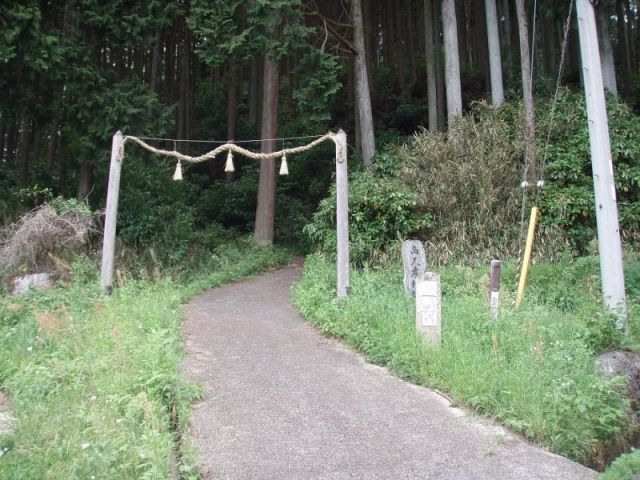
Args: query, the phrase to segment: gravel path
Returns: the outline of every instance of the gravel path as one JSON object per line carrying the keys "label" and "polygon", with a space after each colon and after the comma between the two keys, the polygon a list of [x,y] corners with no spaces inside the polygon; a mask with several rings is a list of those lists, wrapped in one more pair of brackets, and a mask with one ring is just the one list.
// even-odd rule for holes
{"label": "gravel path", "polygon": [[185,308],[187,318],[184,325],[187,353],[185,368],[189,378],[204,384],[205,399],[193,405],[192,437],[206,479],[457,479],[588,479],[596,477],[594,472],[568,460],[527,444],[500,427],[451,407],[448,401],[433,391],[406,383],[392,376],[385,369],[365,363],[362,357],[335,341],[327,339],[303,320],[289,302],[289,287],[299,274],[299,267],[290,266],[251,280],[228,285],[207,292],[193,299]]}

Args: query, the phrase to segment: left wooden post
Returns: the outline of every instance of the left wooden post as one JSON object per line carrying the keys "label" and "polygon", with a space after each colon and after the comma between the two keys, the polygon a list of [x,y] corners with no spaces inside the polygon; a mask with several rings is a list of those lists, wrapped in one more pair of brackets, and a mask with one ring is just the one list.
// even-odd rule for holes
{"label": "left wooden post", "polygon": [[123,135],[119,130],[113,137],[112,144],[111,159],[108,186],[107,201],[103,242],[103,247],[101,273],[101,277],[102,289],[104,294],[110,294],[113,289],[113,275],[115,252],[115,243],[120,182],[123,151]]}

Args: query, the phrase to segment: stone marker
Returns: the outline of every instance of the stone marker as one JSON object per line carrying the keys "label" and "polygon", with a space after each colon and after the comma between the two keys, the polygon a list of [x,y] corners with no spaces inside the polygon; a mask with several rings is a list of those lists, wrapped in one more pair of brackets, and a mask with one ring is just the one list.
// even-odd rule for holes
{"label": "stone marker", "polygon": [[417,240],[405,240],[402,245],[402,257],[404,268],[404,282],[405,292],[409,294],[415,294],[416,290],[416,279],[425,273],[426,269],[426,256],[423,244]]}
{"label": "stone marker", "polygon": [[416,280],[416,329],[423,334],[424,338],[438,348],[441,343],[441,291],[439,274],[431,272],[427,272]]}
{"label": "stone marker", "polygon": [[50,273],[37,273],[35,274],[29,274],[16,277],[13,281],[14,285],[13,291],[13,295],[18,295],[28,293],[31,288],[38,289],[53,288],[53,282]]}

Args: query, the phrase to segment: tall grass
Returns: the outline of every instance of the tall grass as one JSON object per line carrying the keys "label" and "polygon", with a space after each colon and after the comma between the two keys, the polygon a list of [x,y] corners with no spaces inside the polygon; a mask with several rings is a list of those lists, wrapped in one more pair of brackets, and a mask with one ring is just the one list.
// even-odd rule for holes
{"label": "tall grass", "polygon": [[147,280],[127,280],[109,297],[102,296],[97,283],[95,268],[85,262],[76,264],[70,285],[32,294],[29,298],[0,297],[0,383],[12,399],[12,410],[17,418],[15,431],[1,440],[0,479],[137,479],[192,478],[198,473],[181,448],[179,433],[186,425],[189,401],[199,394],[199,387],[185,381],[180,371],[182,358],[181,303],[200,290],[248,275],[283,262],[288,257],[284,251],[260,249],[243,242],[220,249],[215,257],[186,284],[167,278],[154,282]]}
{"label": "tall grass", "polygon": [[[511,308],[513,292],[503,292],[501,316],[494,321],[489,314],[487,298],[488,270],[449,266],[441,271],[443,296],[442,309],[442,346],[439,350],[427,346],[415,332],[415,299],[404,294],[401,269],[365,270],[353,274],[351,295],[343,301],[335,302],[333,286],[334,266],[317,256],[307,260],[303,279],[293,289],[294,301],[303,314],[329,335],[341,338],[364,353],[370,361],[387,366],[401,378],[448,392],[458,402],[494,418],[533,441],[581,462],[600,467],[607,461],[607,447],[620,433],[627,422],[628,402],[618,385],[621,379],[608,380],[598,374],[594,362],[594,353],[620,344],[622,337],[614,327],[614,320],[601,312],[591,289],[597,288],[597,264],[594,259],[554,267],[543,265],[534,267],[531,276],[533,280],[524,308],[516,311]],[[515,265],[506,265],[503,271],[503,287],[515,285],[516,271]],[[633,299],[633,331],[638,339],[637,301]]]}

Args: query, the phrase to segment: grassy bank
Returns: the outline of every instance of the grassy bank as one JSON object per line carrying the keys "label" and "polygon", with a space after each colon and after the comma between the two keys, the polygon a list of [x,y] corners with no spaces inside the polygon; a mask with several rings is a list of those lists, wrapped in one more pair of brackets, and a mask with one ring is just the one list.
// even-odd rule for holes
{"label": "grassy bank", "polygon": [[[602,466],[610,453],[608,445],[626,423],[627,400],[616,386],[620,381],[603,379],[595,370],[594,353],[628,343],[631,347],[639,332],[637,292],[633,284],[630,289],[632,336],[626,340],[615,330],[613,319],[600,312],[597,259],[588,258],[555,266],[539,265],[534,267],[525,305],[519,312],[512,309],[513,293],[508,291],[515,283],[517,271],[513,265],[506,265],[503,271],[502,313],[496,322],[489,316],[487,303],[488,269],[448,267],[441,270],[443,297],[442,310],[443,344],[440,350],[427,347],[416,334],[414,299],[404,294],[401,268],[353,272],[351,297],[336,303],[334,292],[334,264],[313,256],[307,262],[303,279],[293,288],[294,301],[304,315],[329,335],[341,338],[364,353],[371,362],[387,366],[401,378],[446,391],[458,402],[494,418],[533,441],[581,462]],[[637,270],[635,263],[627,269],[633,275]]]}
{"label": "grassy bank", "polygon": [[197,473],[179,445],[179,433],[186,424],[189,401],[199,394],[199,388],[186,382],[179,371],[182,358],[181,304],[199,291],[255,273],[285,261],[288,256],[284,251],[261,249],[243,241],[220,249],[210,262],[185,283],[167,279],[154,282],[144,280],[128,281],[107,298],[100,294],[95,269],[85,263],[76,263],[70,284],[24,298],[0,297],[0,384],[10,396],[17,423],[13,433],[0,439],[0,479],[156,479],[171,478],[179,471],[181,478],[190,478]]}

